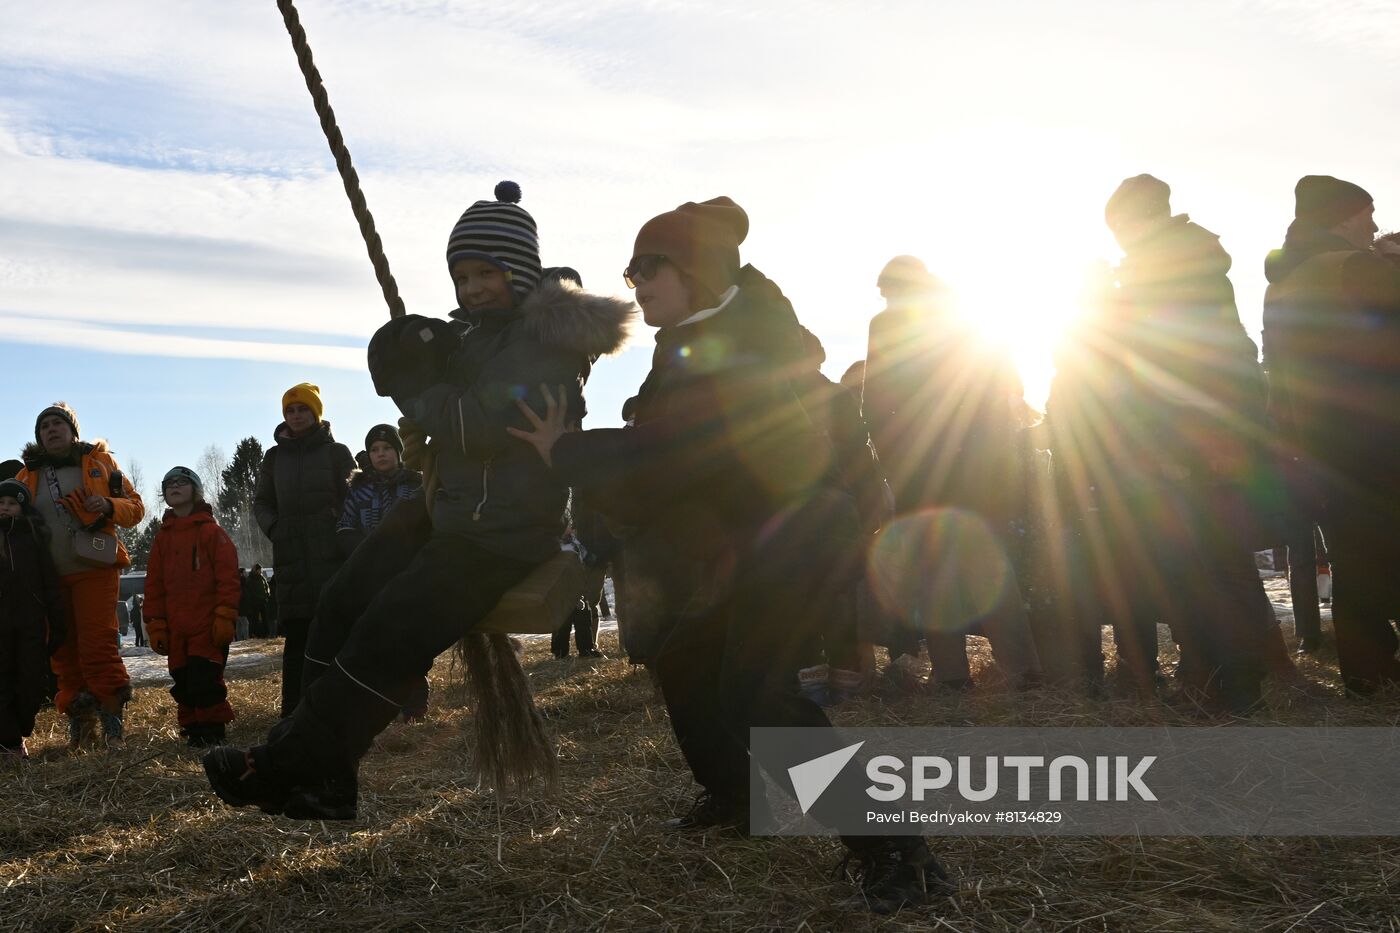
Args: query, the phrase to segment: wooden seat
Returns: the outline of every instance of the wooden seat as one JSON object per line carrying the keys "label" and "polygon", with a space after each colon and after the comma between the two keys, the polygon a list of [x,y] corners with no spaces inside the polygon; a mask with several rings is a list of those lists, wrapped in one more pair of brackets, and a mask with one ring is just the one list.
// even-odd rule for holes
{"label": "wooden seat", "polygon": [[584,570],[576,552],[562,551],[538,566],[519,584],[504,595],[489,615],[471,631],[486,634],[551,634],[562,625],[577,605],[584,583]]}

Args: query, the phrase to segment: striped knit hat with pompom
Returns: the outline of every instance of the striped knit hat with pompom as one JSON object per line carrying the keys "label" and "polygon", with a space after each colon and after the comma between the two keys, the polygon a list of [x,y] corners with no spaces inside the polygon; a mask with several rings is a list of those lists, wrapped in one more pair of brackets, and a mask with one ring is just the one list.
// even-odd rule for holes
{"label": "striped knit hat with pompom", "polygon": [[502,181],[494,187],[495,201],[478,200],[462,214],[450,236],[446,255],[449,268],[461,259],[479,259],[490,263],[508,273],[515,296],[522,297],[532,291],[539,284],[541,273],[537,228],[534,219],[519,204],[522,195],[519,185],[512,181]]}

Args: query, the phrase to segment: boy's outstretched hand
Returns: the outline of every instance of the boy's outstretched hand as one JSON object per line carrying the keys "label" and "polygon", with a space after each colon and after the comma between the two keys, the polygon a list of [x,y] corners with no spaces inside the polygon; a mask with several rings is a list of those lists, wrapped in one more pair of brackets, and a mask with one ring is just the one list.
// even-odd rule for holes
{"label": "boy's outstretched hand", "polygon": [[547,466],[552,466],[552,448],[559,438],[568,431],[567,421],[568,403],[565,388],[561,385],[557,387],[558,399],[547,386],[541,384],[540,389],[547,405],[543,419],[537,415],[523,400],[517,399],[516,404],[535,430],[529,431],[508,426],[506,430],[510,434],[525,441],[535,447]]}

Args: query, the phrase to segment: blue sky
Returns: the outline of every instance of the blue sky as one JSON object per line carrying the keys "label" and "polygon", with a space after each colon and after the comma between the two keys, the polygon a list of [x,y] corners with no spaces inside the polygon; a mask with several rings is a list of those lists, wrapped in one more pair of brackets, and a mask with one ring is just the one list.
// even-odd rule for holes
{"label": "blue sky", "polygon": [[[575,265],[591,289],[615,294],[639,224],[682,201],[729,194],[749,210],[753,226],[743,254],[779,282],[826,347],[832,376],[862,355],[866,322],[881,307],[873,279],[890,255],[914,252],[963,291],[972,310],[1015,341],[1032,397],[1044,389],[1049,340],[1072,307],[1085,264],[1115,258],[1101,206],[1120,178],[1148,170],[1173,184],[1174,207],[1218,233],[1233,255],[1242,319],[1257,332],[1264,252],[1280,242],[1299,175],[1322,171],[1358,181],[1375,194],[1381,226],[1400,226],[1400,132],[1392,90],[1400,84],[1400,7],[1380,0],[931,4],[924,2],[596,0],[506,5],[396,0],[300,0],[298,5],[410,311],[443,315],[453,304],[441,252],[456,215],[506,177],[517,180],[540,227],[544,263]],[[386,313],[274,4],[52,3],[0,7],[0,329],[7,359],[0,447],[18,452],[42,406],[61,397],[77,408],[88,437],[107,436],[122,459],[139,461],[148,480],[251,433],[268,442],[284,388],[303,379],[322,385],[336,434],[356,448],[367,427],[396,413],[371,391],[362,346]],[[610,423],[647,370],[650,334],[639,327],[630,350],[597,366],[588,392],[596,424]]]}

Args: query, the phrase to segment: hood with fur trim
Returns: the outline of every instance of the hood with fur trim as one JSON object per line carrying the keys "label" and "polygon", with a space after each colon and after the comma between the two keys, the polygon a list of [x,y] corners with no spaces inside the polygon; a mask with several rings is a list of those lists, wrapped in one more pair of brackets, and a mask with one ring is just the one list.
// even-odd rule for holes
{"label": "hood with fur trim", "polygon": [[32,471],[40,467],[55,466],[53,467],[79,466],[83,457],[89,453],[110,454],[108,442],[102,438],[91,442],[78,440],[72,444],[69,455],[65,458],[52,458],[38,442],[28,442],[24,448],[21,458],[26,468]]}
{"label": "hood with fur trim", "polygon": [[372,469],[356,469],[351,475],[349,483],[351,491],[376,484],[391,485],[398,485],[406,483],[421,485],[422,481],[422,474],[414,470],[401,466],[387,473],[380,473]]}
{"label": "hood with fur trim", "polygon": [[522,300],[518,312],[524,333],[543,344],[585,354],[592,359],[619,351],[626,341],[630,319],[636,311],[636,305],[629,300],[589,293],[573,283],[551,280],[543,282]]}

